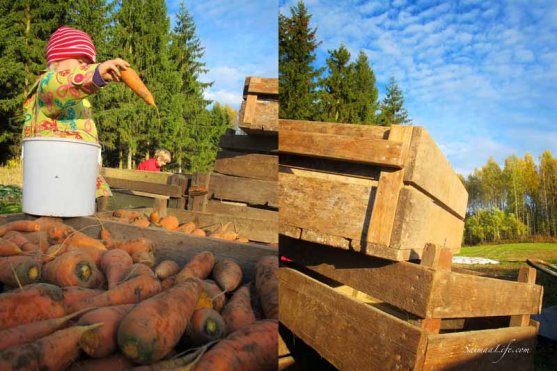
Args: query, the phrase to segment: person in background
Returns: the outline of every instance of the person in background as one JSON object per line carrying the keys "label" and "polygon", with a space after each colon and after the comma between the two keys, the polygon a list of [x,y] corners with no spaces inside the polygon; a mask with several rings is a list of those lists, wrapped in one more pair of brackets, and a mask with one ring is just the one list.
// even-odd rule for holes
{"label": "person in background", "polygon": [[169,151],[164,149],[159,149],[155,152],[155,156],[151,159],[145,160],[138,165],[137,170],[150,171],[160,172],[160,168],[165,165],[171,162],[171,155]]}
{"label": "person in background", "polygon": [[[91,38],[88,34],[80,30],[62,25],[51,36],[48,42],[46,52],[46,60],[48,68],[40,75],[25,98],[23,106],[25,117],[23,128],[23,137],[57,137],[98,143],[98,133],[92,116],[91,105],[87,97],[97,92],[109,82],[120,81],[120,70],[125,70],[129,67],[129,63],[122,59],[118,58],[100,63],[96,63],[96,50]],[[96,197],[112,195],[109,186],[99,173],[96,184]]]}

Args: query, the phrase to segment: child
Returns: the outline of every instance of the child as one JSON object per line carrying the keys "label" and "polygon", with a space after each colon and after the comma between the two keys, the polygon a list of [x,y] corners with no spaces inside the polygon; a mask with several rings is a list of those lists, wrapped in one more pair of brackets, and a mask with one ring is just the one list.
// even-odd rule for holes
{"label": "child", "polygon": [[149,160],[145,160],[138,165],[137,170],[150,171],[160,172],[161,167],[167,164],[171,161],[171,156],[169,151],[164,149],[160,149],[155,152],[155,156]]}
{"label": "child", "polygon": [[[66,26],[62,26],[55,31],[49,39],[46,51],[46,56],[48,68],[37,80],[29,92],[23,105],[25,117],[23,132],[23,137],[58,137],[98,143],[98,137],[97,130],[92,118],[91,106],[86,97],[98,91],[110,81],[119,81],[120,69],[124,70],[129,67],[129,63],[119,58],[109,60],[99,64],[96,63],[96,51],[90,36],[85,32]],[[97,189],[96,196],[112,196],[111,190],[100,174],[97,178]]]}

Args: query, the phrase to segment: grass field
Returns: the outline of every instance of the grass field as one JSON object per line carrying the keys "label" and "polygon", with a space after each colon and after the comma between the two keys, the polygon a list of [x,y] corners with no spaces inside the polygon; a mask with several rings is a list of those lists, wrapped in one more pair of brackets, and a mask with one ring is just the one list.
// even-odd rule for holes
{"label": "grass field", "polygon": [[[494,265],[456,265],[456,266],[470,270],[486,276],[510,280],[516,280],[521,266],[524,265],[527,258],[536,258],[545,260],[553,263],[557,263],[557,244],[553,243],[517,243],[513,244],[485,245],[462,248],[459,256],[482,257],[497,260],[502,264]],[[557,343],[539,337],[535,357],[535,370],[541,371],[550,370],[557,370]],[[546,307],[557,305],[557,278],[552,277],[542,272],[537,272],[536,284],[544,286],[543,302],[541,306]]]}
{"label": "grass field", "polygon": [[20,161],[9,161],[8,165],[0,168],[0,214],[21,212],[21,198],[22,176],[22,166]]}

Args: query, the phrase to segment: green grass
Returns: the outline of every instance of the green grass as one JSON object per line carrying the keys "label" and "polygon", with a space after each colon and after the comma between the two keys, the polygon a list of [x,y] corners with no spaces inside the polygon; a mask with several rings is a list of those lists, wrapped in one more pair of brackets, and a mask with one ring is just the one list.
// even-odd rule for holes
{"label": "green grass", "polygon": [[21,212],[21,204],[22,190],[20,187],[11,185],[0,185],[0,214],[14,213]]}
{"label": "green grass", "polygon": [[536,258],[551,261],[557,261],[557,243],[509,243],[511,244],[489,245],[483,245],[468,247],[463,247],[457,256],[480,257],[503,261],[513,262],[514,261],[524,261],[528,258]]}

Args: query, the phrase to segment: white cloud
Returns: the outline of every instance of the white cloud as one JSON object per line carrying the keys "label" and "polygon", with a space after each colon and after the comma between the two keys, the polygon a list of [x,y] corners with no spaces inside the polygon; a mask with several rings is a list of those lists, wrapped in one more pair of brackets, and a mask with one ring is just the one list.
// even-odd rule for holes
{"label": "white cloud", "polygon": [[216,91],[212,91],[208,90],[210,91],[206,91],[204,95],[205,99],[216,101],[223,105],[227,104],[238,111],[242,101],[242,91],[238,92],[234,91],[220,90]]}

